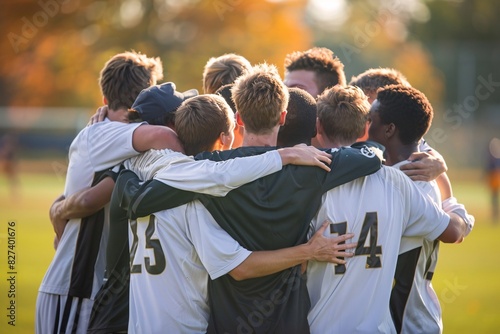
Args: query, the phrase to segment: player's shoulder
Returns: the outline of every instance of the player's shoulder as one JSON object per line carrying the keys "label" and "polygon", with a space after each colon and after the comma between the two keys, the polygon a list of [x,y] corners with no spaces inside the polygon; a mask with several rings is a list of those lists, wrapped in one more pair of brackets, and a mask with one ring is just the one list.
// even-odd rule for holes
{"label": "player's shoulder", "polygon": [[402,189],[408,186],[412,181],[401,171],[397,168],[395,168],[383,165],[376,173],[372,174],[374,178],[375,177],[381,178],[381,179],[385,184],[390,185],[398,189]]}

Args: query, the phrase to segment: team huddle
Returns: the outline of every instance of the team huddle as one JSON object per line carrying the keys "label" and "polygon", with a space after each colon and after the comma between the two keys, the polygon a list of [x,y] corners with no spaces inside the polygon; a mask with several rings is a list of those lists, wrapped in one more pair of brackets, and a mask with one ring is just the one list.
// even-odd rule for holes
{"label": "team huddle", "polygon": [[397,69],[372,68],[346,82],[343,63],[327,48],[315,48],[302,52],[287,54],[283,80],[274,65],[262,64],[252,66],[243,56],[228,54],[208,60],[203,73],[203,95],[194,90],[179,92],[173,82],[157,84],[163,77],[161,60],[134,52],[118,53],[105,64],[99,80],[105,104],[71,143],[64,193],[51,205],[50,216],[55,232],[56,253],[39,289],[36,310],[36,333],[441,333],[443,329],[440,305],[431,283],[436,266],[440,242],[460,243],[474,227],[474,219],[454,197],[443,157],[425,143],[424,137],[432,122],[433,108],[423,93],[414,88]]}

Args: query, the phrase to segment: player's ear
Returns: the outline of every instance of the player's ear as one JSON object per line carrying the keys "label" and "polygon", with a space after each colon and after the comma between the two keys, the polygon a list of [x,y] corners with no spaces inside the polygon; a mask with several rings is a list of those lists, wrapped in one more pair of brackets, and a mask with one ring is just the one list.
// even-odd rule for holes
{"label": "player's ear", "polygon": [[281,112],[280,116],[279,125],[281,126],[285,124],[286,117],[287,111],[288,110],[285,110]]}
{"label": "player's ear", "polygon": [[386,125],[385,133],[385,137],[388,139],[393,137],[395,134],[397,129],[394,123],[390,123]]}
{"label": "player's ear", "polygon": [[236,120],[237,125],[243,127],[244,127],[244,124],[239,113],[240,112],[236,112],[235,114]]}
{"label": "player's ear", "polygon": [[317,134],[321,135],[325,132],[324,131],[318,117],[316,119],[316,128]]}
{"label": "player's ear", "polygon": [[103,100],[102,100],[104,105],[108,105],[108,101],[106,97],[103,96]]}

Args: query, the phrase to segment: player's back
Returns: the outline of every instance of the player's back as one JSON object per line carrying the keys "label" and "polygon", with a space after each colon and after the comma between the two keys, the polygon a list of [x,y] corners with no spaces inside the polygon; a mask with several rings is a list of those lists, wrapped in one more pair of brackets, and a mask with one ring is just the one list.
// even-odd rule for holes
{"label": "player's back", "polygon": [[354,257],[348,260],[346,265],[337,265],[314,262],[309,262],[307,283],[312,304],[308,319],[313,333],[347,332],[352,333],[392,333],[394,329],[389,311],[389,300],[393,277],[402,236],[426,236],[431,239],[437,238],[447,226],[449,218],[422,195],[413,183],[398,170],[384,167],[376,173],[353,181],[328,191],[323,198],[323,203],[312,223],[313,230],[317,230],[326,219],[331,222],[330,229],[324,233],[333,234],[356,233],[352,242],[358,242]]}

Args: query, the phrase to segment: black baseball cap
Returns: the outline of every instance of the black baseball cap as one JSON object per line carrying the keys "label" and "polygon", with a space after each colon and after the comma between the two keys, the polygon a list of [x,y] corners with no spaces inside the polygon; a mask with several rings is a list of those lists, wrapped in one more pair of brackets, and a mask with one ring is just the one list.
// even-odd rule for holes
{"label": "black baseball cap", "polygon": [[192,89],[181,93],[181,92],[176,91],[176,87],[173,82],[169,82],[160,85],[156,85],[142,90],[137,97],[132,106],[131,109],[137,112],[143,120],[149,122],[163,117],[170,113],[175,113],[176,109],[187,99],[198,95],[198,91],[196,89]]}

